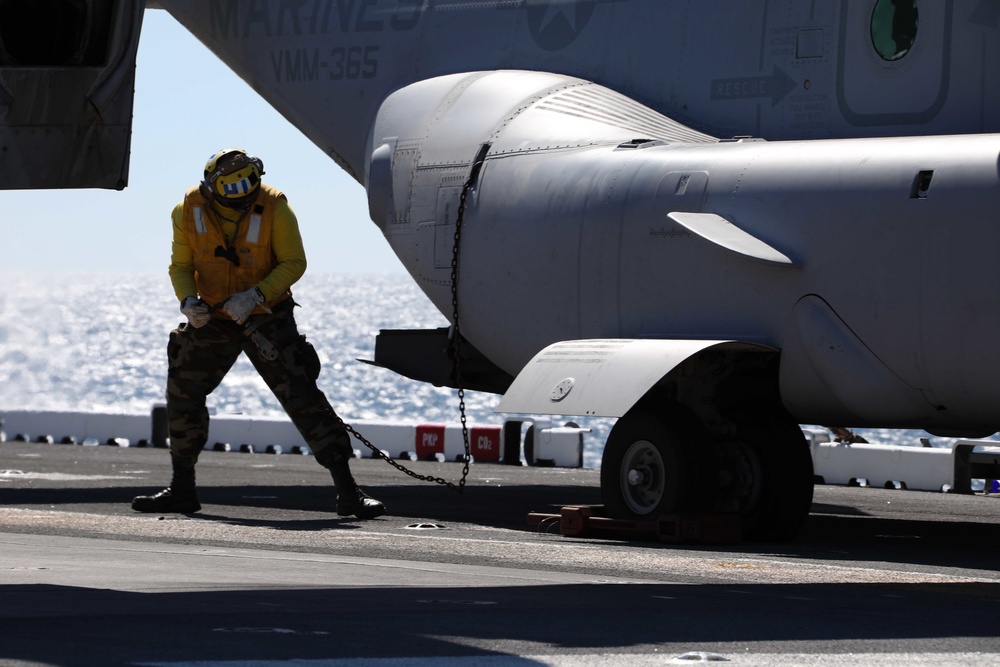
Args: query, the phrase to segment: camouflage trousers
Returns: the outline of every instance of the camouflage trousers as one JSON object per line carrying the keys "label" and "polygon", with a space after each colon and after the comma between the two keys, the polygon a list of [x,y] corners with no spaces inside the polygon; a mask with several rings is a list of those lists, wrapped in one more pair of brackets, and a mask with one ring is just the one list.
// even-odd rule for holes
{"label": "camouflage trousers", "polygon": [[[292,312],[294,303],[289,299],[275,306],[273,315],[253,315],[243,327],[228,319],[214,319],[199,329],[184,323],[170,333],[168,348],[167,413],[171,455],[180,462],[194,465],[208,438],[209,417],[205,399],[222,381],[241,353],[245,353],[262,378],[272,391],[313,452],[318,463],[328,468],[333,464],[351,458],[353,450],[347,433],[326,397],[316,384],[320,369],[320,361],[314,348],[298,331]],[[244,326],[258,325],[256,331],[271,347],[264,346],[266,354],[244,332]]]}

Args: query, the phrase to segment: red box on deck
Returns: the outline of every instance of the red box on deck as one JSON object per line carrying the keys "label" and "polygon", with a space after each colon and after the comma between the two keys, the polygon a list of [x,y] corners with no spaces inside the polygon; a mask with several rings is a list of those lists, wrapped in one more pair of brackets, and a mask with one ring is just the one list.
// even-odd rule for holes
{"label": "red box on deck", "polygon": [[445,429],[444,425],[425,424],[416,426],[415,447],[416,454],[419,460],[424,460],[433,459],[435,454],[439,454],[444,455]]}
{"label": "red box on deck", "polygon": [[480,462],[499,462],[501,457],[501,427],[474,427],[470,429],[470,449],[474,460]]}

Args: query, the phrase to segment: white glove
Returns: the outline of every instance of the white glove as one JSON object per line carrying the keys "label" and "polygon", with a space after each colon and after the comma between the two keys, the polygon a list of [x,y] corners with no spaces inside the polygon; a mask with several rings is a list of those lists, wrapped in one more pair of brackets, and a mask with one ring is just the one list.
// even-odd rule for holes
{"label": "white glove", "polygon": [[180,311],[184,314],[191,325],[196,328],[200,328],[209,322],[211,318],[210,309],[207,303],[201,299],[193,296],[186,296],[180,305]]}
{"label": "white glove", "polygon": [[249,290],[239,293],[233,295],[226,300],[222,306],[223,312],[230,316],[232,320],[242,325],[253,312],[256,306],[264,302],[264,297],[261,291],[255,286]]}

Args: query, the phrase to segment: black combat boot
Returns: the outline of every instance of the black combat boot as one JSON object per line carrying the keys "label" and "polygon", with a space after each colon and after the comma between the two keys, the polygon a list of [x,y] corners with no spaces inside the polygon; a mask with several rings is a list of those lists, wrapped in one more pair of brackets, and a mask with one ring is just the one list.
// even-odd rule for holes
{"label": "black combat boot", "polygon": [[355,516],[361,519],[370,519],[386,514],[386,509],[383,503],[366,495],[357,485],[350,471],[348,461],[342,461],[331,464],[330,470],[337,490],[337,515],[342,516]]}
{"label": "black combat boot", "polygon": [[172,457],[173,471],[173,477],[169,487],[151,496],[136,496],[132,502],[132,510],[147,513],[193,513],[199,511],[201,507],[195,488],[195,470],[194,465]]}

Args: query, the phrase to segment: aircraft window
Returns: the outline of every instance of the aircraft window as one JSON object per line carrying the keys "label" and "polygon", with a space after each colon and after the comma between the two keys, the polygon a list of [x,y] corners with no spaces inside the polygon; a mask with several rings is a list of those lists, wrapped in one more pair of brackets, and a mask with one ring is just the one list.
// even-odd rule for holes
{"label": "aircraft window", "polygon": [[28,2],[21,0],[0,0],[0,66],[21,67],[47,67],[100,66],[106,63],[110,26],[114,4],[112,0],[35,0]]}
{"label": "aircraft window", "polygon": [[871,34],[873,45],[880,57],[887,61],[895,61],[905,56],[911,48],[916,38],[918,26],[918,17],[917,0],[878,0],[873,11],[871,27]]}
{"label": "aircraft window", "polygon": [[926,199],[930,187],[934,172],[930,170],[919,171],[915,179],[911,191],[911,199]]}

